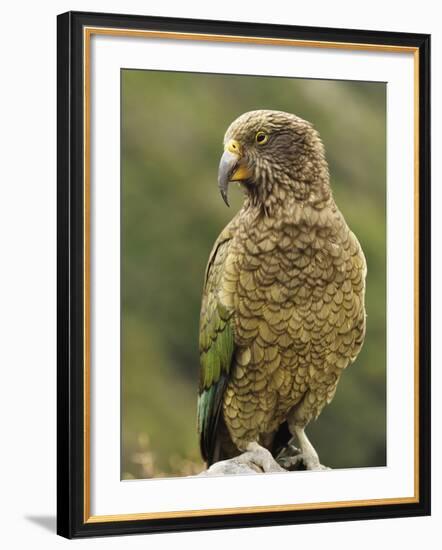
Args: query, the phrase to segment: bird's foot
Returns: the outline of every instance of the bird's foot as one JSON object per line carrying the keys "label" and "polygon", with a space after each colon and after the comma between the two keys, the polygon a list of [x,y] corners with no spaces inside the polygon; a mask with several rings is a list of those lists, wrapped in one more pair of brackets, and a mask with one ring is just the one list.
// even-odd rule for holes
{"label": "bird's foot", "polygon": [[[301,448],[301,452],[297,458],[301,461],[304,466],[306,470],[315,471],[329,470],[330,468],[321,464],[317,453],[313,446],[310,442],[305,433],[305,426],[295,425],[294,426],[294,434]],[[288,442],[292,444],[292,441]]]}
{"label": "bird's foot", "polygon": [[302,462],[306,470],[313,471],[319,471],[330,470],[331,468],[321,464],[319,461],[318,455],[315,453],[302,452],[299,456],[300,461]]}
{"label": "bird's foot", "polygon": [[254,441],[247,446],[246,452],[236,458],[238,461],[252,463],[259,467],[261,471],[267,473],[282,472],[286,471],[277,462],[269,451]]}
{"label": "bird's foot", "polygon": [[316,452],[303,452],[290,442],[286,447],[282,449],[276,458],[277,463],[286,470],[292,471],[295,470],[306,470],[315,471],[330,470],[330,468],[321,464],[317,455]]}
{"label": "bird's foot", "polygon": [[294,444],[290,443],[280,451],[276,457],[276,461],[280,466],[286,470],[299,470],[303,465],[301,454],[301,452]]}

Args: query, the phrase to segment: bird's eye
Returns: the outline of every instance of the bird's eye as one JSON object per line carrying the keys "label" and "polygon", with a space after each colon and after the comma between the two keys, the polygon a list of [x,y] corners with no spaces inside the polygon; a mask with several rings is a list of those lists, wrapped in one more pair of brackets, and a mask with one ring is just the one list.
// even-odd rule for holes
{"label": "bird's eye", "polygon": [[260,131],[256,133],[255,139],[256,143],[258,143],[259,145],[263,145],[268,142],[269,136],[264,132]]}

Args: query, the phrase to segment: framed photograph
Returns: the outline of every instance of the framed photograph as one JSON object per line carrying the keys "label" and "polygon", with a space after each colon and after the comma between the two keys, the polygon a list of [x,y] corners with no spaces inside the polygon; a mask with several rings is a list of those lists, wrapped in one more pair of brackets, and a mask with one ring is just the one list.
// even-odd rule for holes
{"label": "framed photograph", "polygon": [[71,12],[58,16],[58,534],[69,538],[106,535],[425,515],[430,513],[430,43],[429,35]]}

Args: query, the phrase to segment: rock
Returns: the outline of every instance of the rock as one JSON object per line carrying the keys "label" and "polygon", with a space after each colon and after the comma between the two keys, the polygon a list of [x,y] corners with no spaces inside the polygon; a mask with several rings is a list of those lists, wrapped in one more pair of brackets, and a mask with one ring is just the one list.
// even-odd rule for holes
{"label": "rock", "polygon": [[252,462],[244,461],[243,455],[231,459],[220,461],[215,463],[208,469],[197,475],[202,476],[220,476],[224,475],[247,474],[251,474],[262,473],[262,470],[257,465]]}

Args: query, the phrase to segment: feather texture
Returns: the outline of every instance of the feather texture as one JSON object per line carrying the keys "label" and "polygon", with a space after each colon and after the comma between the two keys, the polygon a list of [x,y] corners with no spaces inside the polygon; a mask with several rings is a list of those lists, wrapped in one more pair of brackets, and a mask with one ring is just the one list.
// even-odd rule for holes
{"label": "feather texture", "polygon": [[[278,442],[289,415],[295,415],[299,424],[304,425],[317,416],[333,398],[342,371],[355,360],[362,346],[365,333],[365,309],[364,305],[366,264],[360,244],[345,222],[332,197],[322,143],[310,124],[292,115],[270,111],[256,111],[242,116],[229,127],[225,140],[234,138],[245,146],[248,166],[254,166],[254,182],[247,185],[244,205],[217,240],[209,260],[202,303],[200,326],[200,355],[201,371],[198,422],[202,454],[210,464],[215,456],[215,449],[221,445],[239,452],[254,440],[268,445],[274,435]],[[258,128],[269,133],[268,149],[260,151],[248,144]]]}

